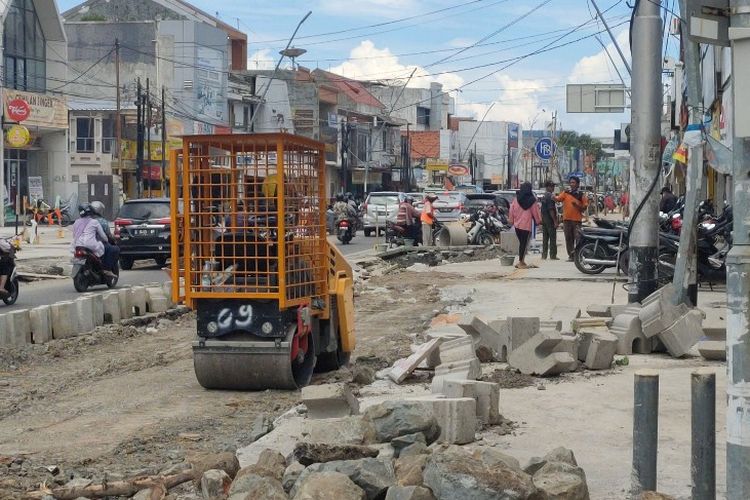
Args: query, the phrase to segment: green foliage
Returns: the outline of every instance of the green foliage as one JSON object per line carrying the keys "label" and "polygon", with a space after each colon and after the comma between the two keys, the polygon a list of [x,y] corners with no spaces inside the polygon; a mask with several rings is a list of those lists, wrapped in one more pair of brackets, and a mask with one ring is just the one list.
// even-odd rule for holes
{"label": "green foliage", "polygon": [[107,20],[105,16],[101,14],[95,13],[87,13],[81,17],[81,21],[88,22],[104,22]]}
{"label": "green foliage", "polygon": [[594,161],[600,160],[603,156],[602,143],[598,140],[593,138],[588,134],[579,134],[574,131],[561,131],[558,135],[557,143],[558,147],[567,148],[574,148],[581,149],[594,156]]}

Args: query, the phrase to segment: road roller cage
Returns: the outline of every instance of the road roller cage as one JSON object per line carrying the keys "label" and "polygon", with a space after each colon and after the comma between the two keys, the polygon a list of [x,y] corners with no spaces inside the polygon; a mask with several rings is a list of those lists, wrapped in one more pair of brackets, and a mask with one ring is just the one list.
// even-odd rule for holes
{"label": "road roller cage", "polygon": [[177,230],[172,232],[173,281],[176,295],[190,305],[199,298],[267,299],[277,300],[281,309],[311,303],[311,298],[327,296],[327,250],[325,215],[324,147],[321,143],[289,134],[239,134],[235,135],[196,135],[183,137],[183,148],[172,154],[170,185],[173,225]]}

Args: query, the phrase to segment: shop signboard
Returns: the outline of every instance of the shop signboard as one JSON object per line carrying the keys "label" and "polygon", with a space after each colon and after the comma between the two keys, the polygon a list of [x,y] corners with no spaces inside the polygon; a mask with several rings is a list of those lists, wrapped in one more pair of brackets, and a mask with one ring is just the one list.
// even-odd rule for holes
{"label": "shop signboard", "polygon": [[7,144],[12,148],[21,148],[25,146],[29,143],[30,139],[30,134],[28,130],[25,126],[21,125],[12,125],[6,134]]}
{"label": "shop signboard", "polygon": [[447,160],[437,159],[427,159],[426,164],[426,171],[448,171],[449,167],[449,163]]}
{"label": "shop signboard", "polygon": [[28,192],[30,200],[40,200],[44,198],[43,184],[41,176],[30,176],[27,178],[28,186]]}
{"label": "shop signboard", "polygon": [[65,99],[61,97],[55,97],[43,94],[8,89],[5,93],[4,98],[5,113],[8,118],[12,120],[11,115],[18,117],[23,113],[21,101],[28,107],[28,116],[22,121],[26,126],[30,126],[61,129],[68,129],[68,111]]}

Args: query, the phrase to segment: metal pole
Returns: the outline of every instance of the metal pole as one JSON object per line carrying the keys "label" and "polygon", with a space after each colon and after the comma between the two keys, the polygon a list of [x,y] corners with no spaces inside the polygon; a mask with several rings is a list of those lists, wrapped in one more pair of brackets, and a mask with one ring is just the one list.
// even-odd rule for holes
{"label": "metal pole", "polygon": [[121,100],[120,77],[120,48],[119,39],[115,39],[115,63],[116,97],[115,131],[116,145],[116,151],[118,162],[118,175],[120,175],[122,181],[122,163],[121,140],[122,133],[121,128]]}
{"label": "metal pole", "polygon": [[[2,109],[0,112],[0,228],[5,227],[5,185],[6,181],[5,176],[5,168],[4,127],[4,117],[5,105],[4,88],[0,85],[0,105]],[[10,195],[10,191],[8,188],[8,198]]]}
{"label": "metal pole", "polygon": [[661,85],[662,63],[662,21],[660,16],[661,0],[645,0],[637,3],[632,29],[633,33],[632,53],[633,57],[632,100],[632,129],[634,145],[632,149],[631,174],[631,206],[637,207],[646,199],[638,216],[631,225],[630,238],[630,275],[629,302],[639,302],[653,292],[657,286],[656,274],[658,231],[658,197],[652,192],[649,197],[649,190],[660,169],[661,157],[661,133],[662,89]]}
{"label": "metal pole", "polygon": [[692,434],[691,459],[692,500],[716,500],[716,465],[715,461],[716,443],[715,423],[716,397],[716,377],[714,372],[706,369],[693,371],[691,378],[692,410],[691,414]]}
{"label": "metal pole", "polygon": [[[675,303],[684,303],[693,306],[697,305],[697,242],[698,206],[703,188],[703,143],[689,148],[689,158],[686,179],[686,194],[684,214],[677,259],[675,265],[673,281],[676,290]],[[685,67],[685,74],[687,85],[687,98],[690,111],[690,126],[697,127],[702,121],[701,110],[702,82],[699,44],[689,39],[687,20],[683,18],[682,26]],[[680,0],[680,12],[688,12],[687,0]]]}
{"label": "metal pole", "polygon": [[642,370],[635,373],[634,384],[633,454],[632,477],[631,476],[632,492],[634,497],[644,491],[656,491],[657,479],[658,412],[659,384],[659,376],[657,372],[652,370]]}
{"label": "metal pole", "polygon": [[[596,3],[595,0],[590,0],[595,9],[604,26],[611,38],[613,43],[619,54],[628,73],[632,76],[632,70],[619,45],[616,38],[611,31],[609,26]],[[659,8],[661,3],[659,0]],[[684,12],[681,8],[681,12]],[[635,63],[635,57],[634,60]]]}
{"label": "metal pole", "polygon": [[[727,294],[728,312],[726,320],[727,328],[727,393],[728,397],[727,420],[727,500],[737,500],[750,498],[750,234],[746,228],[750,217],[750,147],[747,138],[735,135],[733,142],[734,222],[733,247],[727,258]],[[746,55],[750,41],[745,38],[732,41],[734,110],[732,114],[735,122],[734,131],[738,132],[739,113],[745,114],[747,110],[739,107],[740,98],[747,90],[749,82],[738,69],[747,63],[738,50],[741,46]],[[730,22],[731,29],[740,28],[746,30],[750,27],[750,0],[731,0],[730,6],[733,13]]]}
{"label": "metal pole", "polygon": [[165,88],[162,84],[161,95],[161,136],[162,158],[161,160],[162,196],[165,196],[168,184],[166,178],[166,156],[167,152],[166,145],[166,127],[165,104]]}
{"label": "metal pole", "polygon": [[144,138],[143,127],[143,114],[144,116],[142,90],[140,78],[137,79],[137,96],[136,100],[137,114],[137,129],[136,152],[136,195],[138,198],[142,197],[142,189],[143,159],[143,142]]}
{"label": "metal pole", "polygon": [[152,198],[151,177],[152,162],[151,151],[151,128],[152,112],[151,105],[150,82],[149,78],[146,78],[146,109],[144,118],[146,130],[147,161],[148,167],[148,197]]}

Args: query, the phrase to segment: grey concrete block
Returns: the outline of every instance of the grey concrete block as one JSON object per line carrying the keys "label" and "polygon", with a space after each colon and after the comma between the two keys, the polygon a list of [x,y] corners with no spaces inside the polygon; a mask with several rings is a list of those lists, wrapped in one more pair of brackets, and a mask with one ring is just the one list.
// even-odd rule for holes
{"label": "grey concrete block", "polygon": [[130,299],[133,312],[134,316],[140,316],[145,315],[148,311],[148,295],[145,286],[136,286],[130,288],[131,294]]}
{"label": "grey concrete block", "polygon": [[703,320],[703,315],[701,311],[694,309],[689,311],[673,323],[670,327],[658,334],[658,338],[663,342],[672,357],[681,357],[686,355],[690,350],[700,339],[703,334],[701,325]]}
{"label": "grey concrete block", "polygon": [[55,303],[50,306],[50,314],[52,327],[53,339],[59,339],[76,336],[79,332],[77,306],[74,301],[64,301]]}
{"label": "grey concrete block", "polygon": [[342,383],[331,384],[313,385],[307,386],[302,389],[302,401],[308,409],[308,417],[313,419],[332,418],[339,418],[359,413],[359,404],[357,399],[346,384]]}
{"label": "grey concrete block", "polygon": [[20,347],[31,343],[31,330],[30,319],[28,310],[17,310],[3,315],[5,319],[4,324],[0,321],[0,326],[3,326],[2,330],[2,335],[0,335],[0,345],[10,347]]}
{"label": "grey concrete block", "polygon": [[[570,354],[574,359],[578,359],[578,355],[580,340],[578,335],[566,333],[561,333],[561,340],[554,349],[553,352],[566,352]],[[551,331],[557,331],[556,329]]]}
{"label": "grey concrete block", "polygon": [[164,295],[163,290],[159,287],[146,287],[147,299],[147,308],[149,312],[158,313],[167,311],[170,306],[170,300]]}
{"label": "grey concrete block", "polygon": [[519,248],[519,241],[517,236],[514,230],[500,232],[500,247],[505,253],[517,255]]}
{"label": "grey concrete block", "polygon": [[93,314],[92,316],[95,327],[104,325],[103,294],[99,293],[89,295],[92,300],[93,310]]}
{"label": "grey concrete block", "polygon": [[608,317],[582,317],[572,320],[572,326],[573,332],[578,333],[584,329],[596,327],[604,327],[608,326],[611,322],[612,318]]}
{"label": "grey concrete block", "polygon": [[700,354],[704,359],[709,360],[726,361],[726,341],[722,340],[702,340],[697,343],[697,348]]}
{"label": "grey concrete block", "polygon": [[502,342],[503,334],[490,326],[489,322],[480,316],[468,315],[458,322],[458,326],[462,328],[466,333],[472,337],[476,349],[485,348],[491,352],[493,360],[498,361],[504,361],[502,354]]}
{"label": "grey concrete block", "polygon": [[619,340],[618,337],[610,333],[586,331],[581,333],[581,348],[579,351],[579,357],[581,352],[585,350],[585,355],[582,360],[587,368],[593,370],[600,370],[610,368],[617,350]]}
{"label": "grey concrete block", "polygon": [[703,335],[707,338],[713,340],[721,340],[726,341],[726,327],[703,327]]}
{"label": "grey concrete block", "polygon": [[547,319],[549,320],[540,320],[540,330],[553,330],[562,331],[563,325],[563,321],[561,320]]}
{"label": "grey concrete block", "polygon": [[121,320],[129,319],[133,317],[133,310],[131,296],[132,298],[132,293],[130,288],[123,288],[117,290],[118,298],[120,309],[120,316]]}
{"label": "grey concrete block", "polygon": [[[406,358],[397,360],[388,373],[388,377],[392,379],[395,383],[400,383],[404,380],[425,360],[429,358],[431,354],[438,350],[441,343],[441,339],[433,339],[416,347],[415,352]],[[468,342],[471,343],[471,339],[467,337]]]}
{"label": "grey concrete block", "polygon": [[90,332],[95,329],[94,306],[92,295],[79,297],[75,300],[75,304],[78,317],[78,334],[84,334]]}
{"label": "grey concrete block", "polygon": [[172,287],[173,281],[169,280],[162,283],[161,288],[164,296],[168,299],[170,308],[177,304],[173,301],[172,292]]}
{"label": "grey concrete block", "polygon": [[476,401],[472,398],[446,398],[442,396],[427,396],[414,399],[425,405],[427,412],[431,409],[441,430],[438,440],[443,443],[458,444],[466,444],[474,441],[477,428]]}
{"label": "grey concrete block", "polygon": [[444,383],[444,393],[447,398],[473,398],[476,402],[476,414],[479,421],[486,425],[492,425],[500,423],[499,402],[499,384],[490,382],[485,382],[473,380],[446,380]]}
{"label": "grey concrete block", "polygon": [[471,337],[467,335],[462,338],[458,338],[442,342],[439,346],[441,364],[450,363],[473,359],[476,357],[474,343]]}
{"label": "grey concrete block", "polygon": [[509,365],[527,375],[549,376],[576,369],[578,364],[574,356],[567,352],[553,352],[562,340],[562,335],[556,331],[542,331],[514,350],[509,354],[508,361]]}
{"label": "grey concrete block", "polygon": [[667,329],[689,311],[689,307],[684,304],[674,304],[673,299],[675,295],[673,285],[668,284],[655,292],[645,299],[639,314],[642,325],[643,333],[646,337],[650,338]]}
{"label": "grey concrete block", "polygon": [[587,306],[586,310],[587,314],[591,317],[610,317],[611,307],[609,304],[592,304]]}
{"label": "grey concrete block", "polygon": [[105,323],[110,324],[119,324],[121,320],[121,312],[119,298],[119,293],[115,291],[105,293],[102,297],[103,317]]}
{"label": "grey concrete block", "polygon": [[38,344],[49,342],[53,338],[51,316],[51,307],[47,305],[31,309],[29,312],[31,326],[32,338],[33,343]]}
{"label": "grey concrete block", "polygon": [[652,341],[643,334],[641,322],[639,315],[640,306],[633,306],[617,316],[609,328],[610,333],[618,337],[618,341],[617,354],[621,355],[642,354],[648,354],[652,352]]}
{"label": "grey concrete block", "polygon": [[478,359],[475,357],[471,359],[450,363],[444,363],[436,367],[431,386],[431,392],[434,394],[442,394],[444,391],[444,382],[447,380],[476,380],[481,377],[481,365]]}
{"label": "grey concrete block", "polygon": [[580,317],[581,316],[581,312],[580,308],[567,306],[555,306],[550,314],[548,319],[556,321],[561,321],[561,331],[568,332],[572,332],[572,321]]}

